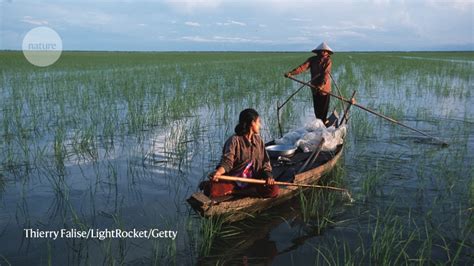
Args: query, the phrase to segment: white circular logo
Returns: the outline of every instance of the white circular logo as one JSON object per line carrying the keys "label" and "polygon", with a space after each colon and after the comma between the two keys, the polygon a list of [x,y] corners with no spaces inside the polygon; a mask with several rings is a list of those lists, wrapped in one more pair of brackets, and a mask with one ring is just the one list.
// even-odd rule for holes
{"label": "white circular logo", "polygon": [[62,52],[62,40],[56,31],[48,27],[40,26],[42,27],[37,27],[29,31],[25,36],[23,40],[22,47],[23,53],[26,59],[32,64],[37,66],[44,67],[48,66],[56,62],[59,58]]}

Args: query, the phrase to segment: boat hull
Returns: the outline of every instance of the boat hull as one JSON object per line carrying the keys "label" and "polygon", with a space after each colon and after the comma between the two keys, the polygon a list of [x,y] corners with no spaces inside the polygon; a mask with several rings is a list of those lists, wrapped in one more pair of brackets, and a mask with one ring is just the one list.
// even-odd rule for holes
{"label": "boat hull", "polygon": [[[296,186],[288,186],[286,187],[280,187],[280,192],[277,198],[269,198],[247,197],[216,203],[210,199],[201,192],[194,193],[188,200],[191,206],[204,217],[214,217],[219,216],[226,222],[235,222],[255,215],[263,211],[279,205],[298,195],[304,189]],[[343,151],[343,145],[339,145],[334,153],[327,153],[320,155],[312,167],[308,170],[294,175],[294,183],[309,184],[314,184],[318,183],[321,177],[332,170],[342,155]],[[304,156],[308,157],[310,155],[300,153],[300,158],[299,163],[295,163],[291,168],[297,169],[302,165],[305,160]],[[274,170],[274,176],[283,175],[288,168],[283,166]],[[299,158],[293,158],[294,161]]]}

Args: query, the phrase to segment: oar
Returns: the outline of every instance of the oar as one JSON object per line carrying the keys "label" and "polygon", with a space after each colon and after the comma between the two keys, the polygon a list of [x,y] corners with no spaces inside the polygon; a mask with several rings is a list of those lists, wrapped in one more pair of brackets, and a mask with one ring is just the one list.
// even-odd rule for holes
{"label": "oar", "polygon": [[[334,94],[330,92],[324,92],[340,100],[353,105],[368,112],[385,119],[391,122],[416,132],[433,139],[439,142],[444,146],[450,145],[446,142],[436,137],[432,136],[414,128],[404,124],[394,119],[384,115],[376,112],[366,107],[360,105],[356,103],[352,104],[352,102],[351,101],[339,96]],[[309,83],[302,81],[290,76],[287,77],[297,82],[313,88],[317,89],[316,87]]]}
{"label": "oar", "polygon": [[[340,127],[345,121],[347,121],[349,119],[348,114],[350,108],[352,104],[348,104],[344,112],[343,116],[339,124]],[[351,99],[355,97],[356,91],[353,91],[351,98]]]}
{"label": "oar", "polygon": [[[340,188],[328,186],[313,185],[307,184],[291,183],[287,182],[275,181],[274,183],[275,185],[294,186],[302,187],[315,188],[322,188],[334,190],[343,192],[348,193],[348,191],[349,190]],[[266,184],[265,180],[249,178],[236,177],[232,176],[231,176],[222,175],[217,177],[219,180],[234,181],[247,183],[258,184]]]}
{"label": "oar", "polygon": [[[343,96],[340,89],[339,88],[336,82],[332,76],[331,72],[328,72],[331,79],[334,83],[338,92],[338,95],[342,97]],[[340,102],[342,106],[342,110],[344,110],[344,104],[341,102]],[[353,98],[352,96],[351,98]]]}
{"label": "oar", "polygon": [[[306,86],[304,83],[300,88],[299,88],[286,99],[280,106],[278,102],[277,103],[277,111],[278,125],[279,129],[280,137],[282,137],[282,130],[280,120],[280,109],[289,102],[289,100],[297,94],[300,90]],[[318,77],[321,75],[319,74],[318,74],[311,78],[312,79],[308,82],[310,83]]]}
{"label": "oar", "polygon": [[[304,84],[299,88],[292,94],[280,105],[278,105],[278,109],[280,109],[293,97],[303,88],[307,85]],[[312,77],[310,81],[307,82],[310,83],[315,79],[321,75],[319,74],[318,74],[313,77]]]}

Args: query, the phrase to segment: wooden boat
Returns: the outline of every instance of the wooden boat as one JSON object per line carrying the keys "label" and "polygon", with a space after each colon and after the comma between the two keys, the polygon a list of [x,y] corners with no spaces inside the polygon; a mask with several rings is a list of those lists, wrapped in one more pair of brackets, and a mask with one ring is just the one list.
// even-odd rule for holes
{"label": "wooden boat", "polygon": [[[280,192],[277,198],[242,197],[235,197],[225,201],[219,202],[211,199],[201,192],[196,192],[187,200],[192,207],[204,217],[212,217],[219,216],[223,218],[225,222],[235,222],[255,215],[265,210],[281,204],[295,196],[303,190],[299,187],[293,186],[280,187]],[[275,158],[271,158],[272,170],[274,176],[277,181],[283,181],[290,176],[294,177],[293,183],[308,184],[315,184],[336,165],[343,152],[343,144],[337,146],[335,150],[330,152],[321,151],[311,165],[313,152],[305,153],[299,149],[296,152],[289,160],[282,161]],[[337,115],[334,111],[329,120],[329,125],[334,125],[338,127],[342,124],[346,124],[345,116],[342,118],[343,122],[339,123]],[[274,144],[273,140],[265,145],[270,145]],[[305,165],[304,169],[300,169]]]}

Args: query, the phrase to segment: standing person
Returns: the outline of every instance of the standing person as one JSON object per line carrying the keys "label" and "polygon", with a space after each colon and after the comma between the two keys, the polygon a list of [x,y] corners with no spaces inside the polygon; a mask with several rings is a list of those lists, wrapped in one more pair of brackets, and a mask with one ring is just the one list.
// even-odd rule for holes
{"label": "standing person", "polygon": [[[232,194],[240,190],[241,191],[251,188],[255,188],[259,196],[264,197],[277,197],[279,192],[279,187],[275,185],[269,157],[267,153],[262,139],[259,135],[261,124],[259,114],[253,109],[244,109],[239,116],[239,122],[235,129],[235,135],[231,136],[225,143],[221,160],[215,171],[210,175],[211,181],[205,192],[212,198],[220,197]],[[226,174],[242,177],[262,179],[266,179],[266,185],[255,184],[251,184],[219,180],[219,176]]]}
{"label": "standing person", "polygon": [[312,88],[313,102],[314,111],[316,118],[321,119],[326,125],[327,121],[327,116],[329,107],[330,97],[327,93],[331,91],[331,80],[330,76],[332,61],[330,57],[333,53],[333,50],[324,42],[312,51],[312,52],[317,54],[309,58],[302,64],[284,75],[287,77],[300,74],[310,68],[311,76],[311,84],[315,86],[317,90]]}

